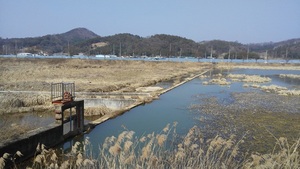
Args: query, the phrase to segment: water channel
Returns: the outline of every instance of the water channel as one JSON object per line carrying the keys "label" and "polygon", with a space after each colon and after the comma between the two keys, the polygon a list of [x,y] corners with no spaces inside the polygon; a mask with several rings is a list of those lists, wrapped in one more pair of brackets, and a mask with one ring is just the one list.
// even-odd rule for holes
{"label": "water channel", "polygon": [[[169,123],[178,122],[176,129],[178,134],[185,135],[193,125],[201,126],[200,120],[196,120],[194,115],[189,108],[190,105],[199,102],[198,96],[204,95],[207,97],[216,97],[221,104],[228,104],[232,101],[231,94],[233,92],[263,92],[258,89],[243,87],[243,82],[232,82],[232,84],[227,86],[213,85],[202,85],[202,82],[209,79],[210,77],[204,79],[196,78],[160,96],[159,99],[147,104],[134,108],[122,115],[107,121],[97,126],[90,132],[81,137],[77,137],[64,143],[63,148],[68,150],[75,141],[82,141],[87,137],[88,137],[94,149],[94,152],[97,153],[105,138],[111,136],[118,136],[121,132],[125,130],[124,127],[135,132],[135,136],[139,137],[153,132],[158,133]],[[219,73],[226,74],[231,73],[236,74],[259,75],[265,77],[269,77],[273,80],[271,82],[263,83],[263,85],[269,85],[273,84],[282,86],[292,90],[297,88],[299,91],[300,80],[280,78],[278,74],[295,74],[299,75],[300,71],[290,70],[275,70],[241,69],[234,69],[236,70],[224,71],[216,70],[218,71],[207,73],[210,74]]]}

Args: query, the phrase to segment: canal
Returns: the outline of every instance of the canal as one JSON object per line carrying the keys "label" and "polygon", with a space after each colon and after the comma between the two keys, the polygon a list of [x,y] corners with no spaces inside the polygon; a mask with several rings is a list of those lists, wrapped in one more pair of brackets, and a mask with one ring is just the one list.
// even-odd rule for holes
{"label": "canal", "polygon": [[[273,84],[286,87],[291,90],[299,90],[300,80],[280,78],[278,74],[300,74],[300,71],[288,70],[270,70],[248,69],[234,69],[236,70],[224,71],[216,70],[212,72],[208,72],[206,78],[196,78],[160,96],[160,98],[148,104],[142,105],[134,108],[122,115],[107,121],[97,126],[87,134],[75,138],[66,142],[61,146],[66,150],[70,150],[71,146],[77,141],[82,141],[86,138],[89,138],[95,155],[99,152],[99,148],[107,137],[113,136],[117,137],[122,131],[126,130],[135,131],[135,136],[139,137],[153,132],[157,133],[161,132],[166,125],[175,122],[177,122],[176,132],[180,135],[184,135],[195,125],[202,127],[204,126],[198,118],[199,114],[195,116],[194,110],[190,109],[191,105],[198,104],[203,97],[217,98],[218,102],[223,105],[230,104],[235,101],[231,93],[263,93],[261,90],[249,87],[243,87],[244,82],[236,82],[228,80],[232,84],[223,86],[214,84],[215,85],[202,85],[203,82],[211,79],[216,74],[222,73],[224,75],[231,73],[234,74],[259,75],[263,77],[268,77],[273,80],[270,82],[263,83],[263,85],[269,85]],[[296,108],[295,112],[299,114],[300,110]],[[215,131],[213,133],[219,133],[221,132]]]}

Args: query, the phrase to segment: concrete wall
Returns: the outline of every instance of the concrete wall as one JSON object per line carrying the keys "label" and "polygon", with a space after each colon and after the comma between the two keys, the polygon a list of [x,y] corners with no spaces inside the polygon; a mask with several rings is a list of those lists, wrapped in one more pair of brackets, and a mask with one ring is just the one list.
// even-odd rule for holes
{"label": "concrete wall", "polygon": [[[22,161],[29,158],[33,156],[36,151],[37,146],[40,142],[40,144],[44,144],[48,148],[56,145],[62,141],[63,141],[63,129],[61,125],[57,126],[40,129],[38,130],[25,135],[18,139],[8,141],[8,142],[0,144],[0,156],[2,157],[4,153],[8,153],[13,155],[18,151],[20,151],[23,155],[23,157],[19,158],[17,158],[17,161]],[[7,160],[6,161],[6,168],[7,166],[12,164]]]}
{"label": "concrete wall", "polygon": [[85,108],[90,107],[99,107],[104,106],[111,109],[120,109],[128,106],[134,103],[136,101],[132,99],[128,100],[130,99],[96,99],[90,98],[92,99],[84,99],[84,104]]}

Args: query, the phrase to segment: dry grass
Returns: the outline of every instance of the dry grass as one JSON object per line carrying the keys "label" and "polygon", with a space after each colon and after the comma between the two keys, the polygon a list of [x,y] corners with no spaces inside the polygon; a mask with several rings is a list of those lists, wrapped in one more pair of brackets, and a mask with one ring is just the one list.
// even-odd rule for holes
{"label": "dry grass", "polygon": [[277,96],[276,94],[268,93],[262,93],[251,92],[247,93],[232,93],[231,97],[225,100],[231,100],[231,102],[223,104],[223,100],[218,100],[216,97],[198,96],[199,103],[190,105],[191,112],[195,113],[195,119],[199,120],[199,123],[205,126],[205,135],[212,136],[217,133],[226,136],[230,133],[234,133],[239,136],[247,132],[248,134],[245,139],[246,144],[241,147],[245,150],[248,149],[261,153],[269,153],[274,145],[274,138],[266,131],[268,130],[277,137],[284,137],[292,142],[299,137],[300,124],[299,122],[300,118],[299,111],[299,97],[293,96],[288,97],[284,96]]}
{"label": "dry grass", "polygon": [[12,113],[25,112],[40,111],[49,109],[51,106],[50,97],[51,96],[43,93],[15,93],[10,92],[6,93],[1,93],[0,96],[0,114],[2,114],[7,113],[5,114]]}
{"label": "dry grass", "polygon": [[114,111],[106,107],[94,107],[92,108],[85,108],[85,112],[84,113],[86,114],[83,114],[87,117],[88,116],[102,116],[106,114],[112,113]]}
{"label": "dry grass", "polygon": [[199,71],[208,65],[204,63],[190,63],[186,62],[182,63],[172,62],[156,62],[134,61],[95,60],[65,59],[26,59],[4,58],[0,58],[0,78],[1,90],[23,90],[46,91],[50,91],[50,83],[55,82],[76,82],[76,91],[114,91],[124,89],[128,87],[134,87],[147,86],[155,83],[159,81],[166,80],[194,72],[201,72]]}
{"label": "dry grass", "polygon": [[[63,59],[37,59],[5,58],[0,58],[0,91],[33,91],[36,93],[0,93],[0,114],[7,113],[30,111],[33,105],[35,109],[48,109],[50,102],[50,94],[46,95],[41,92],[50,92],[50,84],[57,82],[75,82],[77,92],[83,91],[92,92],[134,92],[137,88],[154,85],[158,82],[172,80],[180,82],[183,76],[190,76],[194,73],[199,73],[211,65],[204,63],[194,63],[162,62],[130,61],[98,60]],[[36,94],[37,91],[41,93]]]}
{"label": "dry grass", "polygon": [[[271,80],[271,78],[267,77],[263,77],[256,75],[235,74],[230,74],[226,76],[228,77],[227,78],[231,79],[231,81],[240,81],[246,83],[242,86],[244,87],[248,87],[259,88],[263,91],[267,92],[268,93],[277,93],[278,95],[289,96],[299,96],[300,94],[300,90],[295,90],[297,89],[291,90],[289,90],[285,87],[284,87],[277,85],[259,85],[259,83],[263,83],[270,82]],[[279,77],[284,78],[300,79],[299,78],[300,76],[298,75],[286,74],[280,74]]]}
{"label": "dry grass", "polygon": [[[243,137],[239,139],[234,135],[230,135],[227,139],[217,135],[209,139],[205,139],[200,129],[196,126],[192,127],[184,137],[178,137],[176,130],[177,122],[172,125],[168,125],[159,134],[153,133],[138,137],[134,136],[135,132],[126,130],[121,133],[116,138],[115,136],[107,137],[100,148],[100,152],[97,158],[92,156],[92,147],[87,137],[83,143],[77,142],[72,146],[71,151],[67,154],[61,154],[58,158],[58,152],[52,150],[48,150],[42,145],[37,145],[37,152],[33,160],[32,166],[28,168],[82,168],[147,168],[151,169],[180,168],[220,168],[227,169],[241,168],[245,169],[252,168],[300,168],[300,158],[299,154],[300,148],[300,138],[290,145],[285,137],[281,137],[277,139],[276,145],[271,153],[265,154],[261,154],[254,152],[248,155],[241,153],[239,148],[243,141]],[[5,154],[0,159],[0,169],[4,167],[7,160],[11,160],[12,155]],[[22,153],[16,152],[15,159]]]}
{"label": "dry grass", "polygon": [[252,153],[250,158],[244,163],[244,168],[275,168],[273,169],[286,168],[295,169],[300,167],[300,138],[293,143],[294,144],[289,144],[287,138],[283,137],[277,138],[275,137],[276,141],[276,145],[273,150],[271,154],[266,154]]}
{"label": "dry grass", "polygon": [[[175,132],[175,124],[172,127],[168,126],[159,134],[152,133],[140,138],[133,137],[134,132],[130,131],[124,131],[118,138],[114,137],[107,138],[101,149],[98,159],[94,158],[86,152],[89,145],[88,140],[84,143],[76,143],[73,147],[71,153],[66,155],[63,161],[58,160],[57,156],[55,151],[50,151],[40,147],[32,168],[133,168],[241,168],[257,168],[261,167],[286,168],[290,167],[299,168],[299,139],[293,144],[284,143],[285,138],[281,138],[277,139],[281,148],[269,154],[253,154],[250,159],[242,157],[238,150],[242,140],[237,141],[234,135],[225,138],[217,136],[205,141],[198,128],[193,128],[181,142],[174,138]],[[10,90],[49,91],[51,82],[75,82],[77,87],[76,91],[93,91],[97,92],[118,91],[134,91],[138,87],[149,86],[161,81],[172,80],[179,82],[182,76],[187,76],[201,71],[209,65],[204,63],[186,63],[130,61],[112,61],[106,60],[102,61],[90,60],[64,59],[28,59],[0,58],[0,90]],[[20,97],[12,95],[12,100],[1,100],[9,107],[15,107],[17,111],[21,109],[26,105],[39,105],[41,99],[31,98],[27,100]],[[238,66],[234,64],[219,64],[218,66],[224,68],[232,68]],[[3,156],[0,159],[0,168],[2,167],[5,160],[10,160]],[[252,64],[247,66],[253,68],[257,67],[261,68],[261,65]],[[266,65],[266,68],[272,68],[278,65]],[[270,162],[274,163],[271,167]],[[300,67],[295,65],[296,69]]]}
{"label": "dry grass", "polygon": [[253,75],[237,74],[229,74],[228,73],[227,78],[229,78],[233,81],[240,81],[250,83],[263,83],[270,82],[271,80],[271,78],[267,77],[262,77],[258,75]]}
{"label": "dry grass", "polygon": [[[278,95],[289,96],[299,96],[300,94],[300,90],[295,89],[291,90],[289,90],[285,87],[284,87],[277,85],[258,85],[264,83],[271,82],[271,78],[267,77],[262,77],[258,75],[254,75],[236,74],[228,74],[225,79],[221,74],[216,74],[218,75],[214,75],[212,80],[207,81],[203,81],[202,84],[205,85],[210,85],[214,84],[223,85],[229,85],[233,82],[244,82],[243,87],[249,87],[258,88],[268,93],[277,93]],[[298,75],[280,74],[279,77],[284,78],[300,79],[299,78],[300,76]],[[202,79],[207,78],[207,75],[203,75],[198,78]]]}
{"label": "dry grass", "polygon": [[[50,94],[45,92],[50,92],[50,84],[53,82],[75,82],[76,86],[76,91],[103,92],[134,92],[137,88],[152,85],[158,82],[172,79],[178,83],[183,76],[189,76],[194,73],[199,73],[209,66],[209,64],[201,63],[158,62],[132,61],[96,60],[64,59],[38,59],[4,58],[0,58],[0,91],[33,91],[32,93],[20,92],[16,92],[0,93],[0,115],[7,114],[30,112],[47,111],[54,112],[50,99]],[[5,133],[1,140],[26,132],[22,129],[30,130],[32,127],[14,128],[8,125],[5,131],[3,127],[1,134]],[[103,115],[112,112],[107,108],[101,107],[99,108],[86,108],[86,115]],[[145,102],[153,100],[153,98],[145,98]],[[0,123],[1,126],[8,123]],[[17,122],[11,121],[11,124]]]}

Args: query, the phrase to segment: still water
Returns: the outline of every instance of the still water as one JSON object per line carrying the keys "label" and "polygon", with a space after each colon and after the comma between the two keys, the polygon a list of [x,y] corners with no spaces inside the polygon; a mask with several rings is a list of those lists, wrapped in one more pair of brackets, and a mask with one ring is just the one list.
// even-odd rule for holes
{"label": "still water", "polygon": [[[193,116],[188,113],[188,105],[193,102],[192,96],[201,92],[200,88],[201,84],[200,79],[195,79],[183,85],[176,88],[170,92],[161,95],[159,99],[154,101],[151,103],[136,107],[127,112],[123,115],[110,120],[103,123],[94,128],[90,133],[85,135],[84,137],[88,137],[95,148],[102,144],[105,138],[109,136],[116,136],[120,134],[124,130],[123,125],[129,130],[135,131],[135,136],[141,136],[144,134],[148,134],[153,132],[158,133],[169,123],[178,122],[177,128],[177,132],[180,134],[186,133],[192,126],[196,125],[195,119],[193,121]],[[68,142],[66,146],[70,146]]]}
{"label": "still water", "polygon": [[[158,133],[169,123],[178,122],[176,129],[178,134],[185,135],[192,126],[196,125],[201,126],[199,120],[194,119],[194,115],[190,112],[189,107],[190,105],[199,101],[200,100],[195,98],[200,95],[204,95],[208,97],[214,97],[218,98],[219,102],[225,104],[231,102],[231,92],[261,92],[260,90],[252,88],[244,88],[242,82],[232,82],[232,84],[228,86],[212,85],[202,85],[203,80],[209,80],[210,77],[204,79],[197,78],[178,87],[160,96],[160,98],[150,103],[132,109],[121,116],[115,118],[105,122],[95,127],[90,133],[86,134],[82,137],[78,137],[63,144],[64,149],[68,149],[76,141],[83,141],[87,136],[96,152],[97,152],[99,147],[103,143],[105,138],[111,136],[118,136],[121,132],[125,130],[124,127],[135,132],[135,136],[139,137],[153,132]],[[269,85],[274,84],[286,87],[289,89],[299,89],[300,81],[298,80],[294,80],[279,78],[279,74],[300,74],[300,71],[286,70],[264,70],[242,69],[237,69],[223,72],[218,71],[207,73],[210,74],[219,73],[226,74],[231,73],[236,74],[259,75],[272,78],[272,81],[267,83],[263,83],[263,85]]]}

